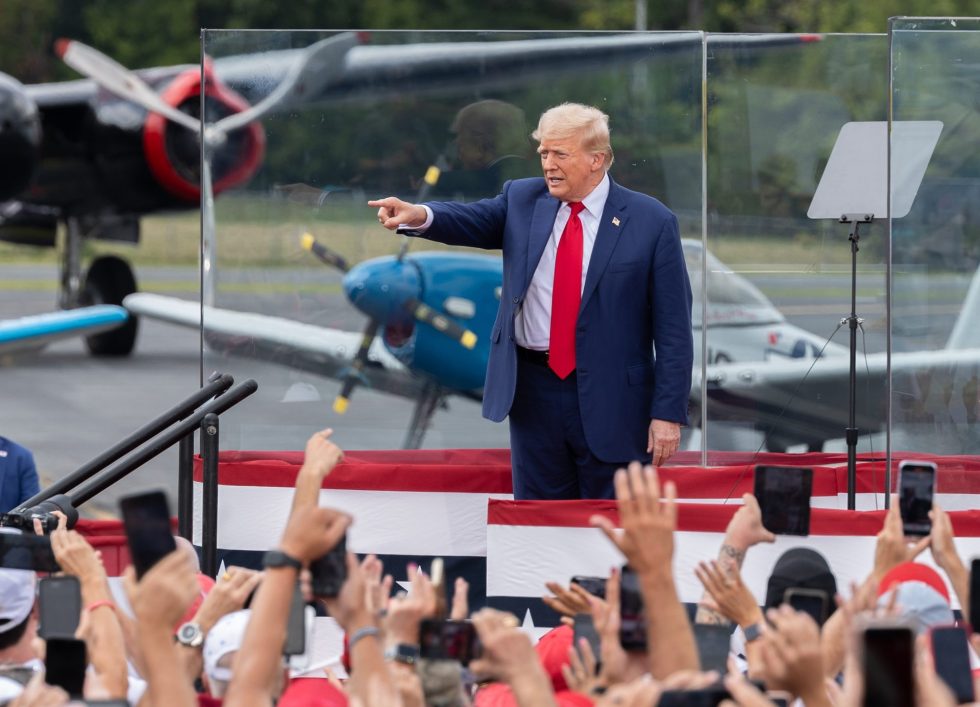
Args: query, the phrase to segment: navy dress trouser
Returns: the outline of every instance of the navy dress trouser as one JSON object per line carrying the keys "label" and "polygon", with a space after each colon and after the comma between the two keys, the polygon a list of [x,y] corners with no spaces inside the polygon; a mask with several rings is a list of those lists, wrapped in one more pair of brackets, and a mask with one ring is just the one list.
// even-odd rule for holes
{"label": "navy dress trouser", "polygon": [[519,353],[515,397],[509,416],[513,485],[516,500],[614,499],[613,477],[616,470],[627,465],[628,461],[609,463],[601,461],[591,453],[586,441],[579,408],[576,372],[561,381],[544,362],[528,360]]}

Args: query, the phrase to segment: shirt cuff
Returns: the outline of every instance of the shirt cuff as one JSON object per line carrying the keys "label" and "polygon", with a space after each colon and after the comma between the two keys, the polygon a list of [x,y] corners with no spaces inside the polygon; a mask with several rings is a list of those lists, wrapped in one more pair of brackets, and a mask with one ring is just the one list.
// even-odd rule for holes
{"label": "shirt cuff", "polygon": [[425,232],[431,225],[434,219],[434,214],[432,210],[428,205],[422,204],[422,207],[426,212],[427,217],[424,223],[413,230],[419,232]]}

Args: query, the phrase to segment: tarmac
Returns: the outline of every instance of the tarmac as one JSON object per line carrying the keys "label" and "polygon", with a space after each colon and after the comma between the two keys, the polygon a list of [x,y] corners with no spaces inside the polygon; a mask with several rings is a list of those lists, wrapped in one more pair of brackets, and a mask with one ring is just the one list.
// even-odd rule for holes
{"label": "tarmac", "polygon": [[[344,417],[332,412],[331,404],[339,389],[338,383],[273,364],[239,359],[222,359],[208,352],[201,363],[198,332],[144,319],[134,355],[123,358],[96,358],[89,356],[81,339],[62,342],[40,351],[0,361],[0,433],[33,450],[43,485],[70,473],[197,390],[201,375],[216,370],[233,374],[237,381],[255,378],[260,391],[221,418],[222,449],[301,449],[311,433],[333,426],[337,443],[347,450],[400,448],[412,412],[413,402],[358,387]],[[830,335],[840,318],[847,315],[849,279],[843,274],[832,277],[841,289],[831,298],[798,291],[798,276],[764,273],[750,276],[787,315],[788,320],[821,335]],[[482,419],[478,402],[454,397],[436,413],[424,442],[424,448],[496,448],[509,446],[507,426]],[[0,319],[51,311],[55,301],[56,268],[49,265],[0,265]],[[176,448],[170,448],[82,507],[83,516],[115,516],[117,497],[139,490],[163,487],[176,499]],[[338,328],[360,332],[365,322],[330,281],[338,276],[319,270],[315,274],[282,272],[284,283],[311,277],[329,286],[316,295],[317,313]],[[142,290],[197,300],[197,268],[140,268],[138,275]],[[248,311],[311,311],[296,304],[296,293],[230,288],[220,305]],[[969,279],[966,275],[950,285],[946,315],[923,315],[922,330],[915,335],[934,344],[949,331]],[[883,297],[859,301],[859,313],[866,317],[868,352],[885,350]],[[846,347],[846,326],[834,339]],[[910,327],[910,317],[900,323]]]}

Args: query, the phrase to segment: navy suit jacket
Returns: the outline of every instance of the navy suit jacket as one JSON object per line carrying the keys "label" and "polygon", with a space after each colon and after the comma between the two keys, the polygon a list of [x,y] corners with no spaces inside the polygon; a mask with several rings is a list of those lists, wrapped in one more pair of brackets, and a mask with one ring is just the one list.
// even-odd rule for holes
{"label": "navy suit jacket", "polygon": [[0,437],[0,513],[5,513],[39,492],[39,480],[32,454],[25,448],[3,437]]}
{"label": "navy suit jacket", "polygon": [[[686,423],[693,362],[691,315],[692,298],[676,217],[658,200],[619,186],[610,180],[610,190],[601,218],[583,290],[576,335],[577,391],[586,440],[593,454],[606,463],[650,458],[646,451],[650,418]],[[542,177],[507,182],[498,197],[471,203],[431,202],[434,220],[422,236],[442,243],[503,250],[503,281],[498,314],[492,330],[483,405],[483,416],[498,422],[508,415],[514,398],[517,375],[516,347],[514,337],[515,318],[552,231],[561,201],[550,195]]]}

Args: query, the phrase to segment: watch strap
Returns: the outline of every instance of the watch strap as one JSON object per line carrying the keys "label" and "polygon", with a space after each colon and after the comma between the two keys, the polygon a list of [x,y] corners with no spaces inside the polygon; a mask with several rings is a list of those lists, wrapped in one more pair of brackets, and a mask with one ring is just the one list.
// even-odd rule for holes
{"label": "watch strap", "polygon": [[743,628],[746,643],[750,643],[761,637],[762,633],[762,629],[759,623],[757,622]]}
{"label": "watch strap", "polygon": [[399,643],[386,649],[384,656],[386,660],[390,660],[408,665],[415,665],[418,661],[420,657],[420,648],[418,645]]}
{"label": "watch strap", "polygon": [[263,560],[263,566],[267,568],[292,567],[298,571],[302,570],[303,564],[300,560],[280,550],[270,550],[265,553]]}

